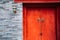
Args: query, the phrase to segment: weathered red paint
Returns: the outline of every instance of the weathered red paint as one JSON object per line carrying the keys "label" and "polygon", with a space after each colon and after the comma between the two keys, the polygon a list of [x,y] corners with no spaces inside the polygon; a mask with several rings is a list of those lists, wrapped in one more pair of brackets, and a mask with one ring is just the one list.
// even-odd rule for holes
{"label": "weathered red paint", "polygon": [[14,0],[14,2],[18,2],[29,3],[35,3],[33,2],[37,3],[40,2],[38,3],[43,2],[60,2],[60,0]]}
{"label": "weathered red paint", "polygon": [[[24,32],[24,38],[22,39],[27,40],[41,40],[41,34],[40,36],[41,28],[42,26],[42,40],[56,40],[56,28],[55,24],[56,26],[55,21],[56,23],[55,18],[56,9],[54,8],[48,7],[44,8],[46,7],[36,8],[35,6],[33,7],[32,5],[32,8],[30,7],[31,5],[28,7],[24,7],[23,17],[24,15],[23,19],[24,18],[23,22],[24,20],[24,26],[23,24]],[[37,19],[40,18],[44,18],[44,22],[39,22]],[[34,7],[35,7],[35,8],[34,9]]]}

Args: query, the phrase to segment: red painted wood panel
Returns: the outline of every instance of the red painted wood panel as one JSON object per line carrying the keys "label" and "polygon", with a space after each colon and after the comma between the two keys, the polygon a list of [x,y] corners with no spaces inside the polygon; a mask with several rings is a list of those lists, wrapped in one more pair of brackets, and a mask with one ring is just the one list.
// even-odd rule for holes
{"label": "red painted wood panel", "polygon": [[[40,39],[45,40],[56,40],[56,33],[55,29],[56,31],[55,26],[55,9],[53,8],[28,8],[26,9],[25,7],[24,11],[24,15],[23,13],[24,17],[24,27],[23,25],[24,31],[24,40],[42,40]],[[44,22],[40,22],[42,21],[39,22],[37,19],[40,18],[44,18]],[[41,36],[40,32],[41,33],[42,31],[42,38]],[[42,28],[41,29],[41,27],[42,27]]]}
{"label": "red painted wood panel", "polygon": [[55,19],[55,9],[53,8],[42,8],[40,9],[42,14],[42,18],[44,18],[44,22],[42,24],[42,34],[43,32],[42,40],[56,40],[56,32]]}
{"label": "red painted wood panel", "polygon": [[58,6],[57,9],[57,40],[60,40],[60,6]]}
{"label": "red painted wood panel", "polygon": [[36,3],[41,2],[52,2],[50,1],[55,2],[60,2],[60,0],[14,0],[14,2],[23,2],[27,3],[28,2],[32,3],[33,2],[38,2]]}

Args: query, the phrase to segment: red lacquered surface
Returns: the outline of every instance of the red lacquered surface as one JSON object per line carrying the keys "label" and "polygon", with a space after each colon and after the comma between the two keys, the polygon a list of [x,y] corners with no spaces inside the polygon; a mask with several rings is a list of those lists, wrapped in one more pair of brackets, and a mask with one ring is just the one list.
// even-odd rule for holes
{"label": "red lacquered surface", "polygon": [[[42,40],[40,39],[45,40],[56,40],[56,32],[55,19],[55,8],[46,7],[42,8],[35,8],[31,7],[33,8],[29,7],[24,7],[24,12],[23,17],[24,15],[23,19],[24,17],[24,27],[23,25],[24,31],[24,38],[22,39],[27,40]],[[40,20],[40,23],[37,19],[39,18],[43,18],[44,20],[42,23]],[[39,34],[42,33],[42,36]]]}

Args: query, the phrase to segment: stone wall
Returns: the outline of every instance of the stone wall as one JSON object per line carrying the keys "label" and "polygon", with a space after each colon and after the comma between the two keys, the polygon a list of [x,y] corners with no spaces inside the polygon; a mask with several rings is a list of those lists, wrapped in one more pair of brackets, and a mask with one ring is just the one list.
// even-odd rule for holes
{"label": "stone wall", "polygon": [[[22,30],[23,31],[22,25],[23,27],[23,20],[22,16],[23,18],[22,10],[23,12],[22,8],[22,6],[23,8],[22,3],[15,3],[12,1],[8,1],[10,2],[0,3],[0,40],[22,40],[23,36],[22,34],[23,34]],[[16,15],[13,11],[13,7],[16,6],[17,10],[16,8]]]}

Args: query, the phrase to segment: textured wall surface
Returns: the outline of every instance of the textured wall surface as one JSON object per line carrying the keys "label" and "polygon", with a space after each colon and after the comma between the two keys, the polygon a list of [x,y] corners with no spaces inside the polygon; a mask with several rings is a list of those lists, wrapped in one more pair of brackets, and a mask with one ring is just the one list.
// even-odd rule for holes
{"label": "textured wall surface", "polygon": [[[23,36],[21,35],[23,34],[22,31],[23,28],[22,27],[23,24],[21,23],[23,22],[22,19],[22,3],[15,3],[12,1],[2,1],[0,0],[0,40],[22,40]],[[17,11],[16,14],[13,12],[13,8],[15,5],[17,9],[15,10]]]}

